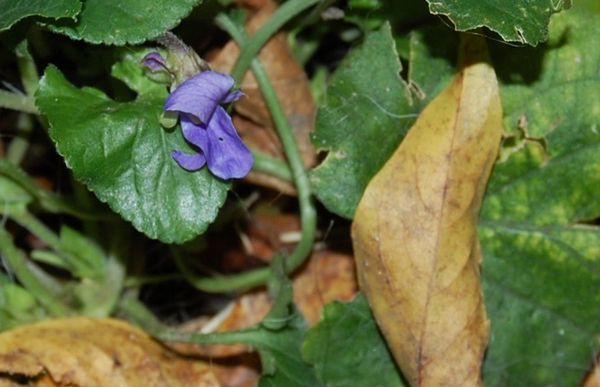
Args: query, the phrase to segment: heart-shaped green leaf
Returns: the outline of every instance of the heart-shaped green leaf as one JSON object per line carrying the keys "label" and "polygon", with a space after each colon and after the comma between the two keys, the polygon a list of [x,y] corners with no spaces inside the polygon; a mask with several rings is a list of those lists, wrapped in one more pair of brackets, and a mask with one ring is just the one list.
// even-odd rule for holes
{"label": "heart-shaped green leaf", "polygon": [[97,89],[75,87],[66,80],[59,70],[52,66],[47,69],[36,94],[36,104],[50,122],[50,134],[59,152],[78,180],[86,184],[98,197],[149,237],[170,243],[182,243],[202,233],[213,220],[224,202],[229,184],[216,178],[205,169],[195,172],[188,172],[179,167],[171,157],[172,149],[186,149],[186,144],[179,130],[167,131],[160,126],[159,122],[166,90],[151,87],[140,81],[136,82],[143,92],[135,101],[123,103],[114,101]]}

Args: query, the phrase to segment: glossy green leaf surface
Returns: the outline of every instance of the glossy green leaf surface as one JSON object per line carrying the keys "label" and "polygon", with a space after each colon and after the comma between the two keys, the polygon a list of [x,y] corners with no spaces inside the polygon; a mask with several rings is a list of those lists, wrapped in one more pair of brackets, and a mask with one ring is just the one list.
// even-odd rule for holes
{"label": "glossy green leaf surface", "polygon": [[81,9],[81,2],[78,0],[54,0],[50,1],[46,0],[0,0],[0,31],[6,30],[20,20],[27,17],[36,16],[55,19],[66,18],[73,18],[78,14]]}
{"label": "glossy green leaf surface", "polygon": [[[114,101],[97,89],[74,87],[55,67],[49,67],[41,81],[36,97],[36,103],[50,123],[50,135],[68,167],[72,169],[76,178],[88,186],[99,198],[146,235],[170,243],[181,243],[202,233],[215,218],[219,209],[224,202],[229,184],[212,176],[206,168],[193,173],[183,170],[171,158],[172,149],[182,149],[191,151],[178,130],[167,131],[158,124],[167,90],[163,88],[152,88],[149,81],[136,80],[137,87],[143,91],[135,101],[123,103]],[[139,67],[137,77],[143,76]],[[125,72],[135,78],[133,74]]]}
{"label": "glossy green leaf surface", "polygon": [[387,160],[416,118],[407,86],[400,76],[401,67],[389,25],[386,24],[379,30],[367,35],[362,45],[349,54],[332,77],[327,93],[326,102],[319,108],[313,142],[317,150],[329,152],[324,161],[312,171],[310,178],[317,196],[330,211],[346,217],[351,218],[366,186],[371,178]]}
{"label": "glossy green leaf surface", "polygon": [[455,26],[457,30],[463,31],[470,30],[480,27],[486,27],[496,32],[506,41],[514,41],[524,44],[536,45],[546,39],[549,19],[552,14],[559,11],[569,4],[569,0],[517,0],[513,1],[497,0],[428,0],[430,12],[434,14],[447,16]]}
{"label": "glossy green leaf surface", "polygon": [[367,302],[363,295],[359,294],[353,301],[348,303],[334,302],[325,306],[322,320],[309,331],[303,346],[302,351],[304,358],[314,366],[320,382],[327,386],[337,387],[348,386],[369,386],[373,385],[393,387],[400,387],[405,385],[384,340],[379,331],[374,320]]}
{"label": "glossy green leaf surface", "polygon": [[76,21],[61,21],[50,24],[52,30],[63,33],[74,39],[81,39],[91,43],[100,43],[118,45],[133,44],[140,43],[158,36],[178,25],[182,19],[188,15],[195,6],[199,4],[202,0],[155,1],[149,0],[88,0],[83,3],[83,8]]}

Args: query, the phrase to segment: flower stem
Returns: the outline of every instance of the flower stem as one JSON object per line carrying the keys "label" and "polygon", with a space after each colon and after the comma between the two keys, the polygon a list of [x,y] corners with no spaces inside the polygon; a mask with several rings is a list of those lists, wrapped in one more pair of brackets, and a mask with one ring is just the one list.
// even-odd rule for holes
{"label": "flower stem", "polygon": [[17,58],[17,62],[23,86],[27,95],[33,97],[37,89],[39,81],[39,74],[36,67],[35,62],[29,51],[27,41],[25,38],[22,42],[17,45],[15,52]]}
{"label": "flower stem", "polygon": [[[288,259],[286,267],[289,273],[302,264],[311,251],[314,240],[316,228],[316,211],[312,201],[310,185],[299,150],[290,126],[276,93],[264,69],[257,59],[253,59],[251,66],[266,103],[270,110],[284,149],[298,194],[301,218],[302,236],[300,241]],[[182,259],[175,259],[183,275],[192,285],[201,290],[209,292],[219,292],[241,290],[264,284],[269,277],[271,268],[262,268],[235,275],[204,277],[196,276],[187,268]],[[240,46],[244,45],[246,39],[244,35],[226,15],[222,14],[216,17],[217,24],[229,33]],[[292,0],[287,4],[299,2]]]}
{"label": "flower stem", "polygon": [[28,96],[11,92],[4,90],[0,90],[0,108],[3,108],[20,111],[26,113],[39,114],[37,109],[32,98]]}
{"label": "flower stem", "polygon": [[[239,83],[253,60],[258,54],[262,47],[271,37],[275,33],[290,20],[300,13],[321,0],[289,0],[281,6],[259,30],[248,41],[242,48],[239,56],[231,72],[231,76]],[[217,25],[219,22],[219,16],[217,16]],[[234,24],[233,28],[237,29]]]}
{"label": "flower stem", "polygon": [[[293,270],[299,266],[309,254],[312,248],[316,229],[316,212],[312,198],[310,185],[307,173],[306,173],[301,155],[291,128],[274,89],[264,69],[256,58],[252,63],[251,67],[266,103],[270,110],[287,158],[298,193],[298,197],[300,209],[302,233],[301,239],[294,252],[290,255],[287,266],[289,271]],[[237,40],[241,45],[243,36],[239,36]]]}
{"label": "flower stem", "polygon": [[124,297],[120,302],[118,307],[120,314],[122,314],[129,320],[141,326],[147,332],[153,336],[165,341],[176,342],[183,342],[207,345],[214,344],[226,344],[252,343],[256,342],[256,328],[250,328],[243,330],[228,332],[206,333],[195,333],[183,332],[171,329],[160,322],[143,304],[133,297]]}
{"label": "flower stem", "polygon": [[139,276],[135,276],[129,275],[125,280],[123,286],[126,288],[140,287],[144,285],[155,284],[164,282],[169,281],[177,280],[181,280],[182,275],[177,273],[170,273],[168,274],[157,275]]}
{"label": "flower stem", "polygon": [[284,181],[288,182],[292,182],[293,179],[291,171],[286,163],[276,158],[270,156],[262,152],[255,150],[251,150],[254,158],[254,164],[253,169],[257,171],[265,173],[278,178]]}
{"label": "flower stem", "polygon": [[[39,75],[33,58],[28,49],[27,40],[25,39],[15,48],[15,53],[19,70],[21,77],[21,81],[26,93],[30,98],[34,98],[34,94],[37,89],[39,81]],[[29,147],[29,140],[33,132],[33,119],[29,114],[21,113],[17,125],[19,130],[16,137],[10,143],[7,149],[6,155],[6,159],[13,164],[20,164],[24,157]]]}

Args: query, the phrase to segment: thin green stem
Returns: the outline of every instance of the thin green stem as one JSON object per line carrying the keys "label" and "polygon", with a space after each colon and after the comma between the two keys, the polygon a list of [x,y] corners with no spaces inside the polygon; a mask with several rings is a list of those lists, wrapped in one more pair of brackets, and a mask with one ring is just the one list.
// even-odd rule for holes
{"label": "thin green stem", "polygon": [[7,149],[5,159],[10,162],[17,165],[20,164],[24,157],[29,146],[29,140],[33,132],[33,120],[31,115],[26,113],[21,113],[18,118],[17,125],[18,133],[11,141]]}
{"label": "thin green stem", "polygon": [[[270,110],[287,158],[289,163],[294,183],[298,192],[301,219],[302,237],[295,249],[288,258],[286,268],[289,273],[297,268],[311,252],[316,230],[316,212],[312,201],[310,185],[299,150],[289,123],[273,87],[267,75],[259,61],[256,59],[252,61],[252,70],[256,78],[266,103]],[[195,276],[184,263],[182,259],[175,257],[177,263],[184,276],[192,285],[204,291],[211,292],[219,292],[241,290],[264,284],[269,277],[271,272],[270,268],[262,268],[234,275],[206,277]],[[219,15],[216,20],[218,25],[225,30],[243,47],[245,36],[226,15]]]}
{"label": "thin green stem", "polygon": [[[15,54],[21,78],[21,82],[27,95],[33,99],[39,83],[39,74],[36,67],[35,62],[29,51],[27,39],[23,39],[17,46],[15,50]],[[20,164],[29,148],[30,138],[33,132],[33,117],[27,113],[22,113],[19,118],[18,125],[18,134],[9,144],[6,154],[6,159],[12,163],[16,164]],[[38,120],[42,121],[38,115]]]}
{"label": "thin green stem", "polygon": [[27,41],[26,39],[17,45],[15,52],[18,66],[21,77],[21,81],[27,95],[33,97],[37,89],[39,81],[39,74],[36,67],[35,62],[29,51]]}
{"label": "thin green stem", "polygon": [[15,93],[4,90],[0,90],[0,108],[4,108],[34,114],[40,114],[36,107],[32,98],[26,95],[20,94]]}
{"label": "thin green stem", "polygon": [[290,20],[308,8],[322,0],[289,0],[280,7],[270,18],[252,37],[242,48],[239,56],[231,72],[232,77],[239,83],[247,70],[250,66],[252,61],[258,54],[260,50],[269,39],[284,25]]}
{"label": "thin green stem", "polygon": [[24,211],[22,212],[17,212],[8,214],[12,219],[48,245],[57,252],[62,252],[62,245],[59,238],[55,233],[36,217],[28,212]]}
{"label": "thin green stem", "polygon": [[28,264],[25,254],[15,246],[12,240],[12,236],[2,227],[0,227],[0,252],[10,268],[15,274],[21,283],[52,315],[61,316],[68,314],[68,309],[54,298],[53,294],[34,274]]}
{"label": "thin green stem", "polygon": [[172,250],[173,254],[173,258],[179,270],[188,283],[200,290],[207,292],[212,292],[216,293],[223,292],[228,292],[247,289],[259,285],[264,284],[268,278],[271,271],[269,268],[261,268],[238,274],[232,275],[225,275],[215,274],[209,277],[205,277],[196,275],[191,268],[188,267],[183,258],[178,255],[176,251]]}
{"label": "thin green stem", "polygon": [[171,329],[162,324],[142,303],[132,297],[127,297],[122,299],[119,305],[119,311],[128,319],[136,323],[152,336],[165,341],[193,343],[206,345],[213,344],[228,344],[251,343],[255,342],[256,330],[251,328],[244,330],[230,332],[208,333],[203,334],[182,332]]}
{"label": "thin green stem", "polygon": [[324,11],[332,5],[337,0],[321,0],[313,10],[296,26],[296,30],[299,30],[308,25],[318,22],[320,18]]}
{"label": "thin green stem", "polygon": [[292,174],[287,164],[284,162],[278,159],[256,150],[252,150],[254,161],[253,169],[257,171],[265,173],[278,178],[284,181],[288,182],[292,182],[293,180]]}
{"label": "thin green stem", "polygon": [[222,344],[226,345],[247,344],[254,344],[258,341],[256,338],[257,334],[256,329],[250,328],[236,331],[212,333],[190,333],[173,330],[166,328],[152,335],[164,341],[190,343],[205,345],[209,345]]}
{"label": "thin green stem", "polygon": [[[302,235],[301,239],[295,250],[289,257],[287,266],[289,271],[295,269],[301,264],[311,251],[316,229],[316,212],[312,201],[311,190],[308,176],[305,170],[302,158],[290,125],[266,72],[258,60],[255,59],[252,63],[251,67],[266,103],[269,108],[279,136],[286,154],[298,193],[298,197],[300,208]],[[238,44],[243,44],[242,36],[234,37]]]}
{"label": "thin green stem", "polygon": [[168,281],[178,280],[182,280],[182,275],[177,273],[172,273],[168,274],[159,275],[139,276],[128,276],[125,280],[123,286],[127,288],[138,287],[143,286],[141,285],[155,284]]}

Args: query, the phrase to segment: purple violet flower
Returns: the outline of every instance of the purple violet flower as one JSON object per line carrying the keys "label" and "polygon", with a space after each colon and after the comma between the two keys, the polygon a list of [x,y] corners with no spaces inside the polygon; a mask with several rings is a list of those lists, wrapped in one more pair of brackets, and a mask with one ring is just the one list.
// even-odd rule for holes
{"label": "purple violet flower", "polygon": [[192,154],[187,154],[178,150],[172,151],[172,157],[183,168],[189,171],[195,171],[207,164],[209,170],[216,176],[222,179],[241,178],[248,174],[253,164],[253,158],[249,150],[242,141],[237,133],[230,116],[220,104],[233,102],[244,94],[239,91],[230,91],[234,84],[233,78],[228,75],[212,71],[203,71],[189,78],[182,83],[170,94],[165,103],[164,110],[178,112],[184,138],[190,143],[199,148],[200,152]]}
{"label": "purple violet flower", "polygon": [[162,56],[157,52],[151,52],[143,57],[141,61],[142,65],[148,68],[153,72],[163,70],[167,70],[166,62]]}

